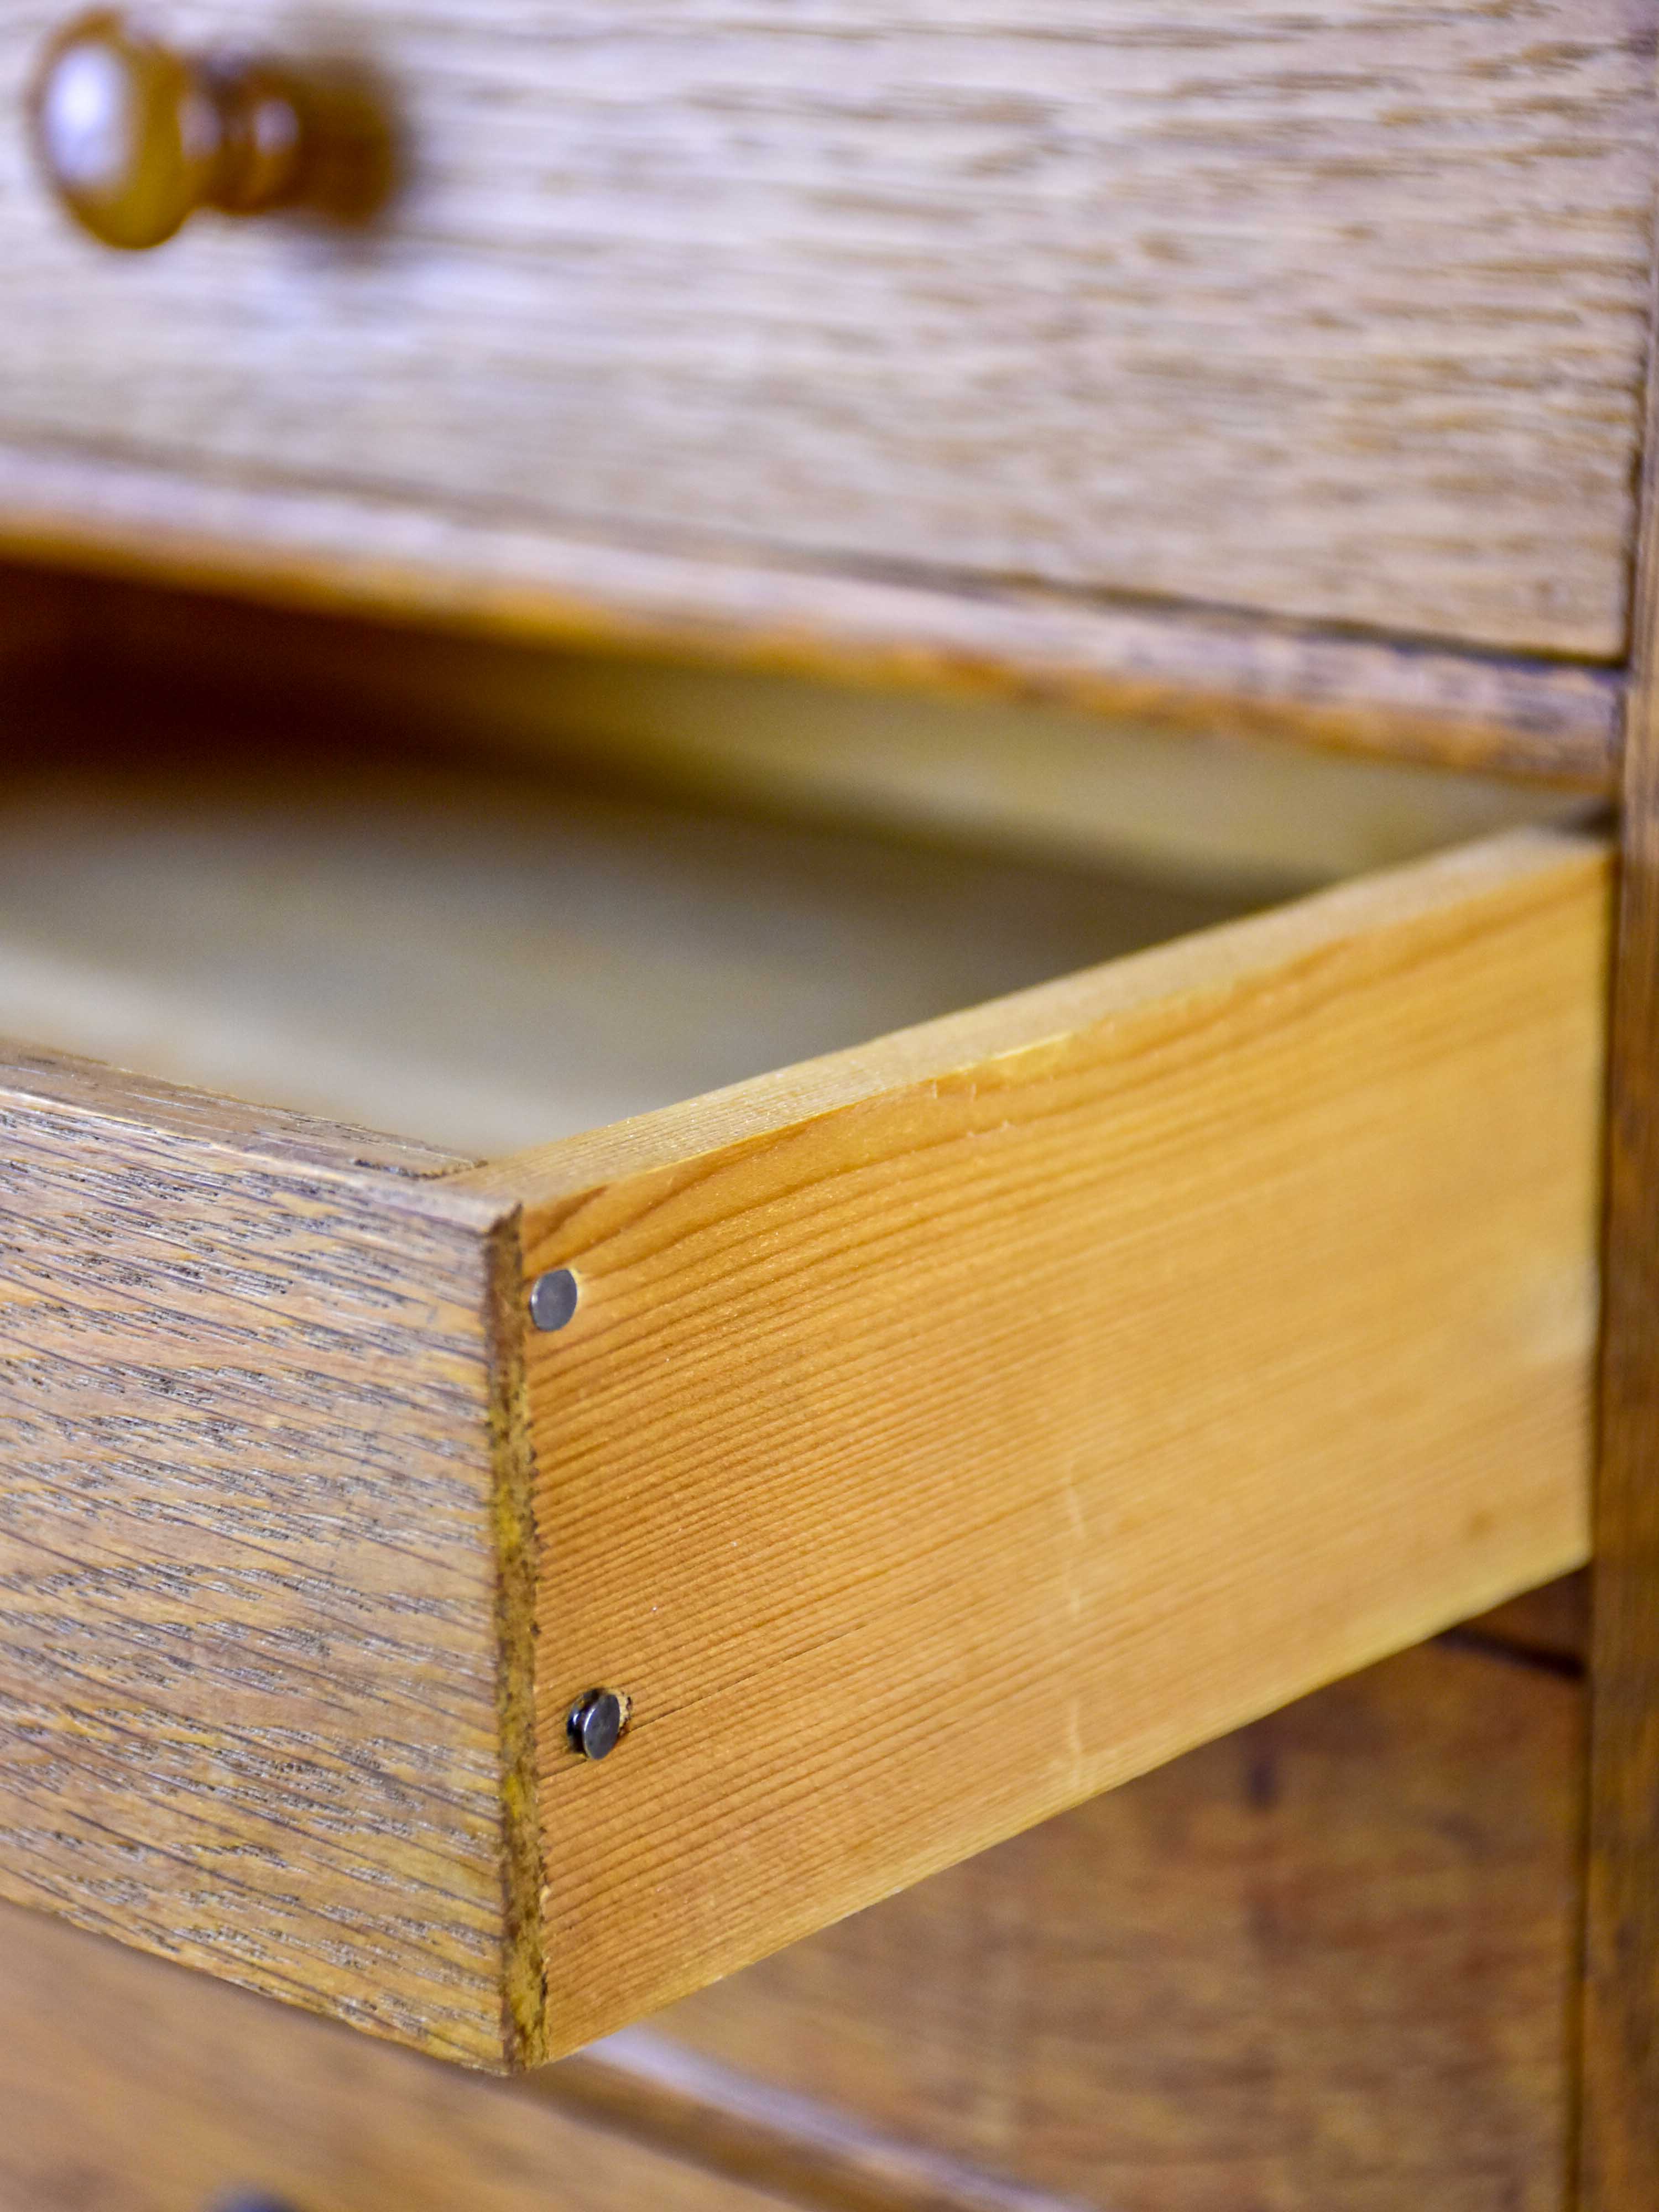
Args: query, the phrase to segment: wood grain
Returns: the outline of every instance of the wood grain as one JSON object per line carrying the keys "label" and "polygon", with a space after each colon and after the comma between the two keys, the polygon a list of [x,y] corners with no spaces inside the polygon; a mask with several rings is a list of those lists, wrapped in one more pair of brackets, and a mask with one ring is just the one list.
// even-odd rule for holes
{"label": "wood grain", "polygon": [[[8,1638],[5,1893],[453,2056],[512,2063],[539,2047],[542,1962],[532,1771],[556,1773],[562,1693],[605,1672],[612,1632],[535,1571],[524,1540],[528,1440],[516,1428],[520,1290],[512,1185],[544,1178],[546,1159],[500,1165],[472,1192],[457,1154],[15,1053],[7,1130],[6,1336]],[[0,1018],[36,1017],[60,1045],[77,1023],[125,1022],[105,1043],[169,1066],[208,1048],[337,1109],[395,1097],[419,1121],[453,1099],[422,1067],[510,1097],[515,1049],[554,1055],[523,1088],[544,1118],[572,1082],[605,1082],[607,1030],[572,992],[592,969],[662,1064],[665,1097],[687,1079],[688,1021],[748,1066],[875,1025],[902,1004],[942,1005],[1227,910],[1195,893],[544,789],[520,769],[341,764],[247,745],[252,761],[145,734],[143,770],[96,759],[93,702],[43,728],[76,767],[12,765],[0,806]],[[1598,849],[1551,835],[1433,867],[1427,892],[1375,885],[1273,918],[963,1017],[582,1141],[566,1160],[694,1131],[693,1158],[737,1118],[830,1115],[841,1085],[951,1146],[957,1108],[928,1092],[940,1036],[957,1072],[1000,1054],[1005,1091],[1018,1042],[1119,1025],[1082,1053],[1111,1087],[1146,1054],[1193,1073],[1182,1024],[1232,1024],[1250,1083],[1249,998],[1315,967],[1300,1022],[1369,987],[1358,944],[1444,912],[1489,960],[1491,929],[1466,917],[1533,881],[1543,999],[1515,1059],[1488,1069],[1484,1044],[1501,1011],[1466,986],[1478,1027],[1459,1069],[1521,1097],[1557,1159],[1531,1231],[1553,1234],[1593,1164],[1565,1105],[1533,1099],[1538,1052],[1577,1064],[1594,1031]],[[1553,1464],[1458,1560],[1455,1612],[1543,1571],[1575,1542],[1571,1480]],[[553,2033],[568,2041],[587,1960],[623,1935],[605,1917],[555,1929]],[[797,1898],[806,1926],[834,1915],[866,1869],[857,1849],[812,1868]],[[754,1618],[696,1624],[715,1667],[780,1617],[775,1590],[738,1588]],[[1048,1355],[1013,1340],[996,1353],[1010,1420],[1050,1387]],[[1571,1348],[1557,1343],[1512,1418],[1561,1428]],[[620,1556],[625,1631],[663,1572],[649,1548]],[[585,1510],[558,1441],[549,1542],[575,1562],[561,1516]],[[815,1268],[816,1223],[764,1218],[752,1221],[762,1267],[782,1230]],[[601,1376],[589,1448],[630,1480]],[[750,1447],[740,1321],[736,1408],[710,1405],[740,1459]],[[714,1971],[696,1923],[668,1943],[687,1979]],[[1340,1014],[1353,1082],[1378,1048],[1363,1018]],[[833,1395],[800,1413],[840,1452],[847,1423]],[[1156,1114],[1194,1131],[1204,1109],[1158,1084]],[[553,1899],[582,1853],[554,1829]],[[705,1846],[690,1834],[676,1881],[703,1885]],[[72,1628],[86,1680],[66,1690],[58,1654]],[[1576,960],[1583,997],[1575,1030],[1562,1006]],[[748,1947],[776,1940],[765,1893]],[[1055,1553],[1038,1511],[1035,1577]],[[750,946],[763,901],[775,955]],[[824,1492],[827,1526],[846,1511],[838,1481]],[[620,2017],[647,2000],[621,1975]],[[1408,1124],[1417,1094],[1383,1085]],[[1000,1777],[990,1817],[1012,1826]]]}
{"label": "wood grain", "polygon": [[1560,2057],[1571,1966],[1579,1693],[1560,1680],[1431,1645],[1329,1689],[856,1917],[575,2060],[509,2085],[481,2081],[15,1909],[1,1909],[0,2176],[6,2211],[172,2212],[260,2188],[313,2212],[520,2212],[555,2204],[563,2212],[765,2212],[785,2202],[824,2212],[1060,2212],[1060,2201],[1121,2212],[1554,2212],[1566,2083]]}
{"label": "wood grain", "polygon": [[331,612],[364,611],[466,636],[672,655],[942,696],[1045,703],[1144,722],[1162,732],[1295,740],[1328,750],[1601,792],[1617,784],[1620,672],[1242,619],[1205,609],[1091,598],[975,580],[971,591],[939,581],[793,567],[775,557],[686,555],[663,542],[623,545],[452,514],[413,516],[395,501],[204,481],[122,461],[0,447],[0,547],[12,556]]}
{"label": "wood grain", "polygon": [[439,1179],[443,1155],[11,1050],[0,1073],[0,1398],[6,1446],[0,1496],[0,1893],[234,1979],[473,2063],[500,2064],[535,2053],[540,1999],[534,1824],[523,1818],[529,1623],[521,1563],[528,1485],[514,1434],[510,1328],[497,1307],[518,1297],[516,1253],[499,1212]]}
{"label": "wood grain", "polygon": [[43,1917],[0,1906],[0,2009],[9,2026],[0,2042],[0,2202],[8,2212],[194,2212],[254,2191],[313,2212],[783,2212],[786,2199],[678,2160],[523,2094],[94,1938]]}
{"label": "wood grain", "polygon": [[[1569,2122],[1568,2018],[1575,1978],[1583,1696],[1574,1683],[1431,1644],[1321,1692],[804,1942],[615,2039],[617,2060],[640,2073],[664,2043],[752,2087],[830,2104],[848,2121],[1114,2212],[1559,2212]],[[535,2077],[548,2094],[606,2108],[582,2069],[611,2057],[611,2043]],[[696,2141],[689,2113],[648,2107],[642,2084],[632,2109],[667,2142]],[[723,2140],[716,2110],[701,2139]]]}
{"label": "wood grain", "polygon": [[[309,788],[374,750],[397,788],[413,751],[512,763],[536,805],[556,782],[601,782],[676,801],[988,848],[1278,898],[1562,811],[1563,794],[1547,782],[1517,783],[1518,755],[1506,751],[1504,780],[1447,768],[1248,733],[1248,713],[1226,701],[1190,726],[1025,700],[943,696],[653,657],[585,653],[91,578],[0,567],[0,694],[13,761],[176,761],[193,749],[222,776],[227,759],[286,760],[302,731],[312,742],[298,773]],[[1503,714],[1530,715],[1541,701],[1521,688],[1538,679],[1565,709],[1571,684],[1586,720],[1528,720],[1529,738],[1560,772],[1583,745],[1583,785],[1599,789],[1613,770],[1595,730],[1613,731],[1620,678],[1605,671],[1509,667],[1517,688],[1490,733],[1502,743]],[[1380,657],[1388,669],[1477,664],[1398,650]],[[1399,721],[1380,714],[1376,741],[1407,743]]]}
{"label": "wood grain", "polygon": [[1581,2205],[1583,2212],[1634,2212],[1659,2200],[1659,1263],[1653,1231],[1659,1190],[1659,382],[1651,382],[1633,617],[1633,660],[1626,720],[1620,895],[1613,981],[1608,1119],[1605,1313],[1590,1647],[1591,1714],[1583,2020]]}
{"label": "wood grain", "polygon": [[[526,1349],[543,1568],[538,1593],[550,2047],[568,2047],[1304,1691],[1583,1559],[1608,858],[1592,839],[1523,831],[459,1180],[523,1204],[526,1267],[574,1267],[583,1287],[576,1322]],[[632,1695],[630,1738],[601,1766],[560,1754],[560,1717],[592,1680]]]}
{"label": "wood grain", "polygon": [[[1139,0],[1058,0],[1038,27],[1008,0],[836,0],[787,19],[703,0],[575,0],[553,20],[529,0],[468,8],[356,0],[348,33],[320,31],[287,0],[248,0],[236,33],[301,54],[349,41],[403,118],[406,188],[379,228],[331,239],[301,223],[196,228],[160,254],[120,264],[71,233],[29,172],[21,132],[0,147],[0,212],[12,309],[0,334],[0,419],[15,544],[40,520],[85,532],[131,495],[129,462],[167,481],[178,531],[239,559],[350,567],[446,565],[459,596],[550,602],[542,561],[565,567],[579,602],[623,606],[629,547],[678,551],[690,620],[746,598],[762,566],[812,564],[963,593],[1009,578],[1606,659],[1621,652],[1654,164],[1651,0],[1334,1],[1300,15],[1269,0],[1149,9]],[[17,0],[0,40],[0,103],[12,111],[55,5]],[[223,37],[223,8],[178,0],[167,24],[185,41]],[[33,459],[57,455],[70,471],[48,490]],[[501,530],[493,568],[477,526]]]}

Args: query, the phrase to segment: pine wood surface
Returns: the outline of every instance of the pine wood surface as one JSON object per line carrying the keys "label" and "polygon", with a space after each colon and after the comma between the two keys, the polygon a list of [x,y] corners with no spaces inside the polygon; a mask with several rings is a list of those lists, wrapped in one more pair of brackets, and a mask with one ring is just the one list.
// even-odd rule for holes
{"label": "pine wood surface", "polygon": [[[568,1331],[528,1340],[526,1370],[538,1474],[541,1744],[550,2049],[581,2041],[1313,1686],[1583,1559],[1608,863],[1593,839],[1523,831],[459,1180],[523,1205],[526,1268],[574,1267],[583,1302]],[[562,1712],[594,1680],[634,1698],[629,1738],[603,1766],[561,1753]]]}
{"label": "pine wood surface", "polygon": [[[1654,167],[1650,0],[1533,0],[1517,8],[1334,0],[1315,15],[1258,0],[1177,9],[1064,0],[1036,27],[1006,0],[839,0],[788,21],[707,4],[467,8],[357,0],[348,27],[322,28],[279,0],[250,0],[234,32],[302,58],[351,46],[399,116],[405,188],[375,229],[331,238],[302,224],[198,225],[160,254],[118,262],[70,232],[31,172],[21,131],[0,147],[0,206],[11,309],[0,332],[0,421],[13,538],[113,530],[139,552],[157,500],[204,550],[252,538],[274,567],[434,569],[457,598],[579,602],[625,614],[647,544],[689,621],[790,628],[753,573],[773,561],[829,568],[957,591],[1017,579],[1603,659],[1621,652]],[[55,7],[17,0],[0,40],[0,101],[13,111]],[[178,0],[166,24],[185,43],[227,35],[222,9]],[[893,604],[890,645],[949,651]]]}
{"label": "pine wood surface", "polygon": [[1655,1202],[1659,1186],[1659,384],[1650,383],[1642,500],[1643,525],[1635,582],[1632,679],[1626,712],[1620,894],[1613,979],[1608,1119],[1605,1303],[1590,1650],[1592,1683],[1583,2040],[1582,2212],[1636,2212],[1659,2199],[1659,1263],[1654,1249]]}
{"label": "pine wood surface", "polygon": [[[675,2007],[648,2030],[763,2087],[808,2095],[856,2119],[1111,2212],[1559,2212],[1569,2136],[1568,2016],[1574,1980],[1582,1692],[1551,1674],[1431,1644],[1343,1681],[919,1886]],[[535,2078],[556,2089],[564,2067]]]}
{"label": "pine wood surface", "polygon": [[0,1401],[3,1401],[4,1481],[0,1486],[0,1894],[475,2063],[533,2054],[539,2027],[533,1828],[522,1818],[522,1690],[529,1666],[526,1590],[514,1567],[526,1498],[512,1432],[513,1337],[495,1302],[518,1285],[492,1209],[437,1178],[441,1156],[9,1050],[0,1070]]}

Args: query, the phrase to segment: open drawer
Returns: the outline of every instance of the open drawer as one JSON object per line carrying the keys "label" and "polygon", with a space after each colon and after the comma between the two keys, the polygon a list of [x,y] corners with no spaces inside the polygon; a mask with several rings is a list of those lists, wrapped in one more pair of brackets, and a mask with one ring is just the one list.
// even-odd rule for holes
{"label": "open drawer", "polygon": [[[544,791],[526,775],[202,766],[9,773],[0,808],[0,1026],[11,1032],[0,1103],[0,1890],[8,1897],[453,2057],[509,2067],[568,2050],[996,1840],[1584,1558],[1610,856],[1593,835],[1525,828],[1241,917],[1181,889]],[[629,1713],[610,1756],[584,1757],[567,1717],[600,1686]]]}

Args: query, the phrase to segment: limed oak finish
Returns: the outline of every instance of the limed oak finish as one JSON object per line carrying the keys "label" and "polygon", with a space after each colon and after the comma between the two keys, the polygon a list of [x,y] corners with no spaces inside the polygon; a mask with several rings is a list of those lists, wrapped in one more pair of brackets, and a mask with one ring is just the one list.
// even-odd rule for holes
{"label": "limed oak finish", "polygon": [[[5,1165],[24,1197],[0,1263],[10,1315],[0,1393],[30,1448],[0,1507],[0,1557],[20,1626],[1,1667],[6,1893],[452,2056],[506,2066],[572,2045],[1020,1827],[1583,1557],[1607,855],[1595,838],[1533,830],[1413,866],[489,1168],[18,1053],[5,1073]],[[630,1733],[602,1765],[566,1747],[563,1711],[595,1681],[633,1698]],[[556,1336],[526,1330],[527,1284],[561,1264],[581,1279],[577,1317]],[[75,1626],[76,1667],[41,1667],[58,1605]]]}
{"label": "limed oak finish", "polygon": [[539,1980],[525,1981],[520,1927],[536,1912],[535,1839],[522,1805],[532,1767],[523,1704],[530,1667],[527,1457],[516,1446],[517,1265],[508,1224],[437,1176],[443,1155],[234,1107],[78,1065],[9,1054],[0,1084],[5,1498],[0,1525],[0,1889],[298,2001],[478,2063],[526,2055],[539,2046]]}

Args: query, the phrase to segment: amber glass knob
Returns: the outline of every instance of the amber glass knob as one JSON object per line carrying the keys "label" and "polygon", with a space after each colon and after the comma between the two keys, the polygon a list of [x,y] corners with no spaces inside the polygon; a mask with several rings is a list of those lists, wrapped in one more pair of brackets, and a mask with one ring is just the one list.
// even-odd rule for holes
{"label": "amber glass knob", "polygon": [[42,60],[31,99],[32,124],[41,168],[61,202],[89,233],[108,246],[137,251],[161,244],[201,207],[249,215],[300,196],[308,154],[307,102],[301,86],[278,66],[239,56],[186,57],[175,52],[114,12],[95,12],[76,20],[53,38]]}

